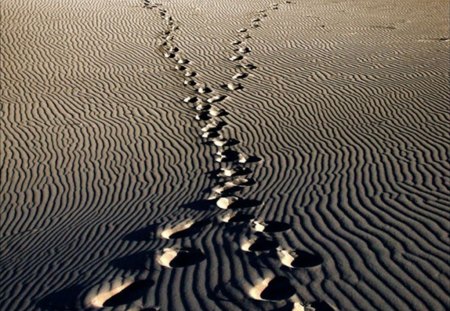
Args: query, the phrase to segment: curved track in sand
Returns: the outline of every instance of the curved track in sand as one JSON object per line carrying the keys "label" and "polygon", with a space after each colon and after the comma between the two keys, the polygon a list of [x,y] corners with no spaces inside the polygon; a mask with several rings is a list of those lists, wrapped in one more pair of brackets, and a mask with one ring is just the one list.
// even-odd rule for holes
{"label": "curved track in sand", "polygon": [[[262,8],[271,8],[271,1],[202,1],[166,0],[163,7],[178,25],[174,42],[199,76],[192,78],[205,83],[216,92],[204,96],[183,85],[184,78],[171,59],[166,59],[158,47],[166,27],[157,10],[144,9],[140,1],[6,1],[2,4],[1,63],[1,111],[0,198],[0,310],[49,310],[93,308],[143,310],[159,306],[163,310],[264,310],[300,308],[299,301],[323,307],[326,303],[340,310],[444,310],[448,293],[448,209],[449,203],[448,122],[447,21],[443,1],[405,4],[384,0],[375,5],[363,2],[298,1],[271,11],[252,29],[251,22]],[[223,164],[214,161],[218,147],[200,137],[204,121],[195,121],[195,105],[182,102],[188,96],[211,97],[218,93],[228,97],[211,105],[224,109],[222,135],[240,142],[230,148],[264,160],[242,165],[251,169],[249,184],[233,186],[213,173]],[[223,210],[207,197],[213,194],[240,197],[248,206]],[[245,41],[251,52],[234,53],[231,43],[245,27],[251,37]],[[242,70],[250,75],[237,80],[244,88],[233,92],[219,87]],[[296,293],[286,298],[270,288],[273,278]],[[265,233],[264,220],[287,224],[286,230]],[[243,70],[235,66],[252,62],[257,69]],[[229,56],[243,54],[244,61],[229,61]]]}

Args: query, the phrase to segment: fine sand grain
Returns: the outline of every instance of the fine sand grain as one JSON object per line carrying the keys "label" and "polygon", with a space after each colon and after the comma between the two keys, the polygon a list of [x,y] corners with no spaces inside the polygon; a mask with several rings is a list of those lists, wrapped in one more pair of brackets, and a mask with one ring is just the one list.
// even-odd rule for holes
{"label": "fine sand grain", "polygon": [[448,2],[444,0],[342,0],[213,0],[161,0],[161,4],[135,0],[2,0],[1,9],[0,256],[0,310],[173,310],[392,310],[443,311],[449,307],[449,165]]}

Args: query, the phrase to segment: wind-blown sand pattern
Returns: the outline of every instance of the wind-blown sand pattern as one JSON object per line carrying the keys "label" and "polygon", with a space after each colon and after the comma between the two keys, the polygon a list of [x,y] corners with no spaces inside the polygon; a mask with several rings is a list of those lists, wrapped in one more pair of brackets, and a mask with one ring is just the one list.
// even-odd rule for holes
{"label": "wind-blown sand pattern", "polygon": [[178,0],[154,1],[116,0],[57,0],[23,1],[3,0],[1,7],[1,109],[0,196],[0,310],[444,310],[449,307],[449,166],[448,3],[442,0],[418,1],[356,1]]}

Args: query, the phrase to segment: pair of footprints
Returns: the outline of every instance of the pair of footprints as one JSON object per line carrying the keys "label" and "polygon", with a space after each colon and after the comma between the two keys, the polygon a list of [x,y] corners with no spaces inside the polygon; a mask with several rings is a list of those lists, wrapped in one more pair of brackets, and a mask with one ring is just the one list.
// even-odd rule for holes
{"label": "pair of footprints", "polygon": [[[251,216],[234,211],[218,218],[223,222],[232,223],[251,222],[252,229],[261,235],[252,242],[250,247],[246,239],[241,246],[242,250],[259,254],[276,254],[283,265],[290,268],[307,268],[319,265],[322,261],[321,257],[305,251],[295,250],[288,250],[279,248],[277,243],[262,237],[268,233],[273,233],[291,230],[289,225],[281,222],[252,220]],[[120,279],[104,284],[92,290],[96,295],[88,295],[88,305],[95,308],[114,307],[133,304],[145,295],[154,282],[148,279]],[[150,269],[155,259],[162,266],[169,268],[180,268],[196,264],[206,259],[204,252],[197,248],[166,248],[152,255],[147,253],[139,254],[143,258],[135,259],[146,269]],[[285,300],[295,294],[295,288],[291,286],[288,278],[276,276],[262,280],[248,290],[248,296],[255,300],[272,301]],[[160,232],[160,236],[166,239],[175,239],[189,236],[201,230],[208,222],[197,222],[192,220],[164,228]],[[156,307],[151,307],[137,310],[158,310]],[[129,260],[131,258],[125,258],[124,262]]]}

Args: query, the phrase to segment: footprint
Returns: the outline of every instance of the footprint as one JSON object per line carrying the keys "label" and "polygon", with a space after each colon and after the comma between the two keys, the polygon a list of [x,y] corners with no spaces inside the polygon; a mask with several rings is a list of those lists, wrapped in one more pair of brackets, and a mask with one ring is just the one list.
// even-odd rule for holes
{"label": "footprint", "polygon": [[278,257],[283,265],[292,268],[308,268],[317,266],[323,263],[323,260],[321,256],[304,251],[299,250],[295,250],[277,249],[277,253]]}
{"label": "footprint", "polygon": [[184,74],[186,77],[194,77],[198,74],[196,72],[189,69],[187,69]]}
{"label": "footprint", "polygon": [[209,111],[209,110],[211,107],[212,106],[208,103],[202,102],[204,101],[200,101],[196,104],[195,109],[198,111]]}
{"label": "footprint", "polygon": [[164,54],[165,59],[166,58],[174,58],[175,56],[175,54],[174,53],[166,52]]}
{"label": "footprint", "polygon": [[253,219],[254,216],[247,214],[245,214],[239,211],[230,211],[225,214],[218,217],[221,222],[228,223],[248,222]]}
{"label": "footprint", "polygon": [[286,300],[295,294],[295,289],[289,282],[288,278],[284,277],[276,276],[277,277],[266,278],[256,284],[249,290],[249,296],[256,300],[273,301]]}
{"label": "footprint", "polygon": [[233,91],[243,89],[243,87],[240,83],[236,82],[231,82],[227,84],[221,84],[221,87],[225,89],[227,89]]}
{"label": "footprint", "polygon": [[211,117],[215,117],[222,116],[226,114],[226,111],[224,109],[213,106],[208,111],[208,112]]}
{"label": "footprint", "polygon": [[251,63],[248,63],[244,64],[239,64],[235,66],[238,68],[246,69],[250,70],[253,70],[257,68],[257,66]]}
{"label": "footprint", "polygon": [[200,85],[196,90],[197,93],[202,94],[207,94],[212,92],[212,89],[206,85],[204,84],[202,85]]}
{"label": "footprint", "polygon": [[239,154],[237,151],[229,149],[224,149],[223,147],[219,147],[219,148],[215,155],[214,154],[215,161],[220,163],[225,162],[229,162],[236,161],[236,159],[238,159]]}
{"label": "footprint", "polygon": [[185,66],[178,64],[176,65],[175,65],[174,69],[178,71],[185,71],[187,68]]}
{"label": "footprint", "polygon": [[183,65],[189,64],[191,62],[187,59],[179,56],[177,56],[177,63]]}
{"label": "footprint", "polygon": [[232,78],[234,80],[240,79],[244,79],[248,77],[250,75],[246,73],[237,73],[239,74],[235,74]]}
{"label": "footprint", "polygon": [[233,61],[238,61],[243,59],[245,57],[242,55],[234,55],[228,58],[230,59],[228,60]]}
{"label": "footprint", "polygon": [[198,101],[199,100],[197,96],[189,96],[185,98],[184,97],[183,102],[188,103],[194,103]]}
{"label": "footprint", "polygon": [[272,221],[268,221],[254,220],[251,225],[253,230],[257,231],[258,232],[264,232],[269,233],[286,231],[292,228],[291,227],[290,225],[282,222]]}
{"label": "footprint", "polygon": [[239,201],[239,198],[235,196],[230,196],[226,197],[222,197],[217,200],[216,204],[219,208],[223,209],[227,209],[232,207],[234,205]]}
{"label": "footprint", "polygon": [[131,278],[126,279],[118,279],[112,282],[103,284],[91,290],[91,293],[86,294],[85,303],[89,307],[97,308],[112,307],[129,304],[141,298],[154,283],[153,281],[148,279],[142,280],[135,280]]}
{"label": "footprint", "polygon": [[202,111],[198,113],[197,113],[195,117],[196,120],[199,121],[206,121],[211,119],[210,115],[209,115],[208,111]]}
{"label": "footprint", "polygon": [[238,163],[244,164],[247,163],[253,163],[261,161],[262,159],[256,156],[251,156],[241,152],[238,156]]}
{"label": "footprint", "polygon": [[188,79],[184,80],[183,84],[186,86],[194,86],[198,83],[195,80],[191,79]]}
{"label": "footprint", "polygon": [[241,190],[242,188],[241,186],[232,181],[226,181],[228,182],[223,182],[216,186],[211,189],[212,193],[220,195],[224,195],[231,194],[234,192]]}
{"label": "footprint", "polygon": [[222,120],[214,119],[208,121],[208,123],[203,127],[201,129],[202,132],[216,132],[223,128],[226,124],[226,122]]}
{"label": "footprint", "polygon": [[141,298],[145,295],[148,290],[154,283],[152,280],[137,280],[113,296],[108,299],[103,303],[103,307],[112,307],[120,305],[124,305],[129,304]]}
{"label": "footprint", "polygon": [[200,231],[200,229],[208,223],[207,221],[197,221],[190,219],[177,224],[178,225],[171,226],[164,229],[160,234],[162,238],[167,239],[173,239],[180,238],[192,235]]}
{"label": "footprint", "polygon": [[236,52],[243,54],[246,54],[251,52],[251,49],[248,47],[241,47],[237,49]]}
{"label": "footprint", "polygon": [[219,137],[220,135],[221,134],[216,131],[207,131],[209,132],[205,132],[202,134],[202,138],[208,139],[211,138]]}
{"label": "footprint", "polygon": [[250,252],[261,252],[270,251],[276,249],[279,245],[277,241],[273,238],[266,235],[260,234],[259,234],[254,237],[249,239],[248,238],[244,238],[241,242],[241,248],[243,251]]}
{"label": "footprint", "polygon": [[206,258],[204,254],[201,250],[193,248],[165,248],[160,254],[157,259],[158,263],[163,266],[171,268],[183,267],[186,266],[193,265],[204,260]]}
{"label": "footprint", "polygon": [[228,96],[224,95],[216,95],[212,97],[207,99],[207,102],[210,103],[214,103],[223,101]]}
{"label": "footprint", "polygon": [[251,170],[247,168],[245,168],[238,166],[234,166],[236,167],[226,168],[222,168],[218,171],[216,176],[219,177],[230,177],[246,175],[252,172],[251,171]]}

